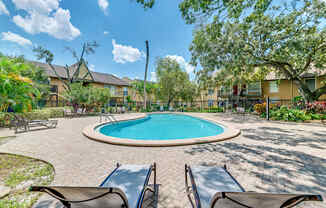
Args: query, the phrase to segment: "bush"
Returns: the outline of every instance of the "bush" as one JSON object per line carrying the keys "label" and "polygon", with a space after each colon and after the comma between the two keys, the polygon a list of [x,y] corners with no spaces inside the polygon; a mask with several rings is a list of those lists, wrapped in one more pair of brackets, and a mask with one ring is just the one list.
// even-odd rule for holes
{"label": "bush", "polygon": [[210,108],[205,108],[205,112],[214,113],[224,112],[224,109],[221,107],[212,107]]}
{"label": "bush", "polygon": [[11,120],[15,119],[14,118],[13,113],[6,113],[0,112],[0,127],[8,127],[10,124]]}
{"label": "bush", "polygon": [[270,114],[271,119],[277,120],[292,121],[300,121],[311,120],[312,118],[312,116],[304,111],[295,109],[290,109],[286,106],[281,106],[280,109],[271,111]]}
{"label": "bush", "polygon": [[266,113],[266,103],[261,103],[263,104],[256,104],[254,105],[254,109],[260,116],[262,113]]}
{"label": "bush", "polygon": [[306,108],[308,112],[313,113],[326,113],[326,103],[325,101],[321,102],[323,101],[315,101],[315,102],[307,104]]}

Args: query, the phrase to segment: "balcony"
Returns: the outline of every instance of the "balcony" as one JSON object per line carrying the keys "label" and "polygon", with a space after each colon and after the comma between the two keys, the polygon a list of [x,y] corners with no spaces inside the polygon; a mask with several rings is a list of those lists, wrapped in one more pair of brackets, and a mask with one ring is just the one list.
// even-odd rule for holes
{"label": "balcony", "polygon": [[128,91],[119,90],[115,90],[117,91],[111,92],[111,96],[114,97],[127,97],[128,95]]}
{"label": "balcony", "polygon": [[229,90],[218,90],[217,95],[220,97],[227,97],[232,95],[232,92]]}

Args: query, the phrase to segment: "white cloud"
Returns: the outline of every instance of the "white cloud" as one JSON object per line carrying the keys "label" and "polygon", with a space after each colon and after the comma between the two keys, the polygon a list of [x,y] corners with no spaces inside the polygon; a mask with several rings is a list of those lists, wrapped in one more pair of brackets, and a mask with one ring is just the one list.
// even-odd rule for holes
{"label": "white cloud", "polygon": [[143,57],[143,54],[139,49],[124,45],[117,44],[115,40],[113,38],[112,40],[113,50],[112,52],[114,61],[118,63],[122,63],[123,64],[127,62],[135,62],[139,60]]}
{"label": "white cloud", "polygon": [[25,10],[29,12],[35,12],[43,14],[49,14],[51,11],[56,10],[59,8],[59,4],[60,0],[12,0],[18,10],[19,9]]}
{"label": "white cloud", "polygon": [[13,33],[9,31],[8,32],[4,32],[0,33],[2,34],[2,40],[9,41],[16,43],[22,46],[31,45],[32,45],[32,42],[29,40],[17,34]]}
{"label": "white cloud", "polygon": [[59,5],[60,0],[13,0],[14,3],[17,9],[25,10],[28,13],[24,16],[17,15],[13,17],[13,20],[16,25],[24,29],[27,33],[33,34],[46,33],[58,39],[69,40],[73,40],[81,34],[78,28],[72,25],[70,21],[71,18],[69,10],[60,8]]}
{"label": "white cloud", "polygon": [[104,31],[103,33],[104,35],[108,35],[110,33],[108,31]]}
{"label": "white cloud", "polygon": [[151,72],[151,77],[150,81],[154,82],[158,81],[157,80],[156,72],[152,71],[154,72]]}
{"label": "white cloud", "polygon": [[170,58],[178,62],[183,69],[185,69],[186,72],[190,74],[191,73],[193,73],[195,68],[192,65],[185,61],[185,60],[182,56],[174,55],[167,55],[166,57]]}
{"label": "white cloud", "polygon": [[89,70],[94,71],[95,71],[95,65],[91,64],[88,66]]}
{"label": "white cloud", "polygon": [[104,13],[106,16],[107,14],[107,9],[109,5],[109,2],[106,0],[98,0],[98,4],[100,8]]}
{"label": "white cloud", "polygon": [[3,14],[9,15],[9,11],[7,9],[5,5],[2,1],[3,0],[0,0],[0,15]]}

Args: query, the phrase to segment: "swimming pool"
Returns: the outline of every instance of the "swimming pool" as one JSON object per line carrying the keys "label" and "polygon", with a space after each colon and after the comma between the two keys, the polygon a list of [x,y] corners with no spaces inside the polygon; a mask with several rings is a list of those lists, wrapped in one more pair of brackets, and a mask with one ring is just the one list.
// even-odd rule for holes
{"label": "swimming pool", "polygon": [[98,132],[107,136],[123,139],[146,140],[176,140],[196,138],[213,136],[218,135],[223,133],[225,128],[220,125],[198,118],[186,115],[180,114],[151,114],[143,118],[135,120],[124,121],[116,123],[100,126],[96,129]]}

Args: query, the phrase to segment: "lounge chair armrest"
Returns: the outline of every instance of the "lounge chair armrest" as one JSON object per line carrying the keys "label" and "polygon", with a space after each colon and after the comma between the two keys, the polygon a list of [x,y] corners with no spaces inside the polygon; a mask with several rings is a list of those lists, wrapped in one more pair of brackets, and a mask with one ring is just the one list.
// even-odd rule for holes
{"label": "lounge chair armrest", "polygon": [[[107,187],[108,188],[100,187],[75,187],[53,186],[33,186],[28,190],[32,191],[43,192],[48,194],[54,198],[60,201],[68,208],[70,208],[72,203],[84,203],[91,202],[93,206],[90,207],[96,208],[100,208],[101,206],[111,204],[109,203],[118,204],[113,202],[112,201],[112,197],[107,197],[105,196],[112,195],[118,196],[121,201],[117,202],[120,204],[121,203],[122,207],[128,208],[128,202],[126,196],[123,191],[117,188]],[[86,197],[84,198],[76,198],[78,197]]]}

